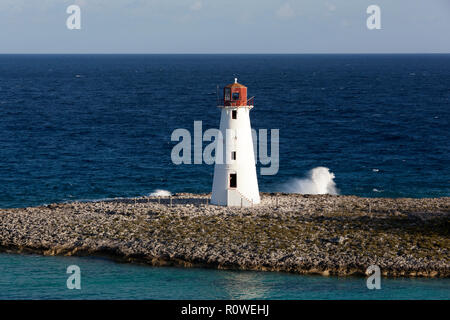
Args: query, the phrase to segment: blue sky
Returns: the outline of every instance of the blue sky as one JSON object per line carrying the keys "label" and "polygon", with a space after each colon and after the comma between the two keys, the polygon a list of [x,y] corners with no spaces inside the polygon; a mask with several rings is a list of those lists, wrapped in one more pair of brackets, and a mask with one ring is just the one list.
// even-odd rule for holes
{"label": "blue sky", "polygon": [[[450,52],[450,0],[271,0],[119,0],[0,0],[0,53],[417,53]],[[75,3],[81,7],[81,30],[68,30],[66,26],[66,7]],[[367,7],[373,4],[380,6],[382,30],[368,30],[366,26]]]}

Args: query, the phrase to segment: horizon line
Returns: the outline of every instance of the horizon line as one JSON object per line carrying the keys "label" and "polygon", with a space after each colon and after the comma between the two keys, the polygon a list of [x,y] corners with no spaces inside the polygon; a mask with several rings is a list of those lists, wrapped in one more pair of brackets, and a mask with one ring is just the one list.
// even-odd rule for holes
{"label": "horizon line", "polygon": [[381,52],[377,53],[361,52],[338,52],[322,53],[318,52],[306,53],[241,53],[177,53],[124,53],[109,53],[95,52],[91,53],[87,52],[83,53],[57,53],[38,53],[34,52],[28,53],[13,53],[1,53],[0,51],[0,55],[446,55],[450,54],[450,52]]}

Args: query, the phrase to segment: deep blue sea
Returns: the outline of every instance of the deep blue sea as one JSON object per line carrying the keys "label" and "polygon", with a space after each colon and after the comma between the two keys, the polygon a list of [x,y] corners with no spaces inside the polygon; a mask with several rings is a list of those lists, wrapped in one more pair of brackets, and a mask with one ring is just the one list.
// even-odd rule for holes
{"label": "deep blue sea", "polygon": [[[322,166],[332,171],[339,193],[373,197],[450,197],[450,55],[0,55],[0,208],[31,206],[55,202],[146,195],[158,188],[175,192],[211,192],[213,167],[205,164],[176,166],[171,162],[172,132],[179,127],[193,132],[194,121],[203,121],[203,130],[218,127],[220,114],[217,105],[216,88],[233,82],[235,77],[248,88],[249,96],[255,96],[255,106],[251,113],[252,126],[256,129],[280,129],[280,165],[278,175],[258,177],[261,191],[286,191],[286,186],[306,177],[311,169]],[[72,293],[61,293],[53,274],[74,259],[91,271],[98,265],[106,272],[106,277],[91,278],[86,274],[85,298],[195,298],[190,290],[191,283],[199,283],[198,298],[240,298],[247,297],[270,298],[357,298],[372,294],[388,298],[449,297],[449,282],[445,280],[388,280],[382,294],[367,290],[363,279],[341,279],[278,274],[156,268],[121,265],[101,260],[0,255],[1,268],[0,289],[3,298],[69,298]],[[32,283],[20,280],[22,275],[33,271],[39,275]],[[123,271],[123,278],[114,276]]]}

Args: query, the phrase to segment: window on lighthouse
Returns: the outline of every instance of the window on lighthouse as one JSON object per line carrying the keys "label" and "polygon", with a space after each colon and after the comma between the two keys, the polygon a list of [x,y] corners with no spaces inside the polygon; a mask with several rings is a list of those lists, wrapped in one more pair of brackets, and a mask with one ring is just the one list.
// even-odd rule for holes
{"label": "window on lighthouse", "polygon": [[230,100],[231,96],[231,89],[229,88],[225,88],[225,100],[228,101]]}
{"label": "window on lighthouse", "polygon": [[232,160],[236,160],[236,151],[232,151],[234,152],[231,152],[231,158]]}
{"label": "window on lighthouse", "polygon": [[232,119],[237,119],[237,110],[232,110]]}
{"label": "window on lighthouse", "polygon": [[237,174],[235,173],[231,173],[230,176],[229,181],[230,179],[230,188],[237,188]]}
{"label": "window on lighthouse", "polygon": [[233,95],[232,93],[233,100],[239,100],[239,92],[233,92]]}

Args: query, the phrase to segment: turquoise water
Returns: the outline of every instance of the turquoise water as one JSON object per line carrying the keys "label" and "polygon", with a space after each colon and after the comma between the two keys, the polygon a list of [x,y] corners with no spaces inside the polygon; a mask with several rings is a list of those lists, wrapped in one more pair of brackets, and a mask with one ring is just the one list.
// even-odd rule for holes
{"label": "turquoise water", "polygon": [[[48,257],[32,255],[0,254],[0,299],[450,299],[450,279],[410,279],[406,278],[390,279],[382,278],[381,290],[369,290],[366,286],[366,279],[361,277],[331,277],[298,275],[281,273],[228,271],[207,269],[190,269],[166,267],[153,267],[138,265],[116,263],[106,259],[81,257]],[[81,290],[69,290],[66,286],[67,276],[66,272],[67,266],[76,264],[81,268]]]}

